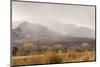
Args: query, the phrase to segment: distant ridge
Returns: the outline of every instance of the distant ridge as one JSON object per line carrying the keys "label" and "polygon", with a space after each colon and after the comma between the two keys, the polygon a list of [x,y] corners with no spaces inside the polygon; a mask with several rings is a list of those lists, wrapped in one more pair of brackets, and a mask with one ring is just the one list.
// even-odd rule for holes
{"label": "distant ridge", "polygon": [[[62,41],[67,41],[78,40],[83,38],[84,39],[88,38],[89,39],[90,38],[95,39],[95,31],[89,28],[83,27],[77,27],[76,25],[72,24],[65,24],[64,26],[62,25],[63,26],[58,28],[64,29],[63,32],[66,31],[64,32],[68,31],[67,32],[66,34],[61,34],[58,30],[60,29],[57,29],[57,31],[52,30],[52,29],[47,27],[44,25],[39,24],[35,23],[30,23],[26,21],[22,22],[21,23],[17,28],[13,29],[11,35],[12,33],[11,37],[12,35],[12,41],[15,42],[21,42],[30,40],[31,41],[43,41],[47,42],[45,41],[50,42],[52,42],[59,41],[57,42]],[[72,29],[69,28],[74,28]]]}

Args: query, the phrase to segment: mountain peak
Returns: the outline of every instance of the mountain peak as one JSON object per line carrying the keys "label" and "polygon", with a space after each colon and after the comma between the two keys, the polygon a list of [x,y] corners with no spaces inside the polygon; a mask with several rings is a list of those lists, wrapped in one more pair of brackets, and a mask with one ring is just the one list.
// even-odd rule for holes
{"label": "mountain peak", "polygon": [[30,25],[32,24],[26,21],[24,21],[18,26],[25,26]]}
{"label": "mountain peak", "polygon": [[23,21],[22,24],[26,24],[25,25],[29,23],[27,21]]}
{"label": "mountain peak", "polygon": [[92,29],[85,27],[80,27],[71,32],[66,35],[68,35],[73,37],[77,37],[90,38],[95,38],[95,31]]}
{"label": "mountain peak", "polygon": [[36,23],[32,23],[25,21],[21,23],[18,27],[18,28],[23,29],[29,30],[33,29],[35,30],[38,29],[36,30],[41,29],[41,27],[43,28],[45,27],[41,25]]}

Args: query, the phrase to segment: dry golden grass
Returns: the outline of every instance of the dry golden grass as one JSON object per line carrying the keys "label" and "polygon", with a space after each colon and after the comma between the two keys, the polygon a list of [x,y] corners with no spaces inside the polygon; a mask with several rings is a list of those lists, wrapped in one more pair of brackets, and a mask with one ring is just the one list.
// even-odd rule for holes
{"label": "dry golden grass", "polygon": [[66,56],[67,57],[64,57],[63,61],[66,62],[72,62],[85,61],[94,61],[96,56],[95,57],[95,52],[94,51],[90,51],[80,52],[73,52],[69,53],[71,52],[69,51]]}
{"label": "dry golden grass", "polygon": [[91,61],[95,60],[95,52],[93,51],[86,51],[82,52],[72,51],[68,51],[65,53],[66,52],[59,53],[55,53],[51,51],[47,51],[49,52],[45,52],[44,54],[39,54],[27,56],[16,56],[12,57],[12,65],[22,65],[35,64],[42,64],[55,63],[71,62],[82,61]]}
{"label": "dry golden grass", "polygon": [[47,63],[46,60],[45,58],[44,60],[45,56],[43,55],[33,55],[29,56],[20,56],[12,57],[12,61],[13,65],[21,65],[34,64],[42,64]]}

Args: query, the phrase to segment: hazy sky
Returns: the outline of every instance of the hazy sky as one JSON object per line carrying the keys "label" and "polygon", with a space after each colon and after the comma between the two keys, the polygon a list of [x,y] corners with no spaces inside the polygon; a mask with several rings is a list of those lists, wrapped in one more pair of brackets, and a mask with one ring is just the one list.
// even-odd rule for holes
{"label": "hazy sky", "polygon": [[[53,23],[59,21],[57,22],[68,24],[75,24],[79,26],[84,26],[89,27],[95,29],[95,7],[91,6],[84,6],[68,5],[52,4],[41,3],[37,3],[21,2],[13,2],[12,5],[12,21],[28,21],[33,23],[48,24]],[[17,25],[21,23],[17,22],[13,22],[12,25],[13,23],[13,28],[17,26]]]}

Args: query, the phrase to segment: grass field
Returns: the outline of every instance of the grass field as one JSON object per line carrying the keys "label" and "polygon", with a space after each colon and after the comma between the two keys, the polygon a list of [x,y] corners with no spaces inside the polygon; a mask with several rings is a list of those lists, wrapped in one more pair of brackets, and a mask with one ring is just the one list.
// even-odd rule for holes
{"label": "grass field", "polygon": [[72,50],[64,52],[55,53],[51,51],[46,52],[42,54],[38,54],[25,56],[13,56],[12,59],[12,66],[19,65],[24,65],[35,64],[33,65],[38,64],[46,64],[59,63],[70,62],[85,61],[92,61],[96,60],[95,57],[95,51],[89,51],[79,52]]}

